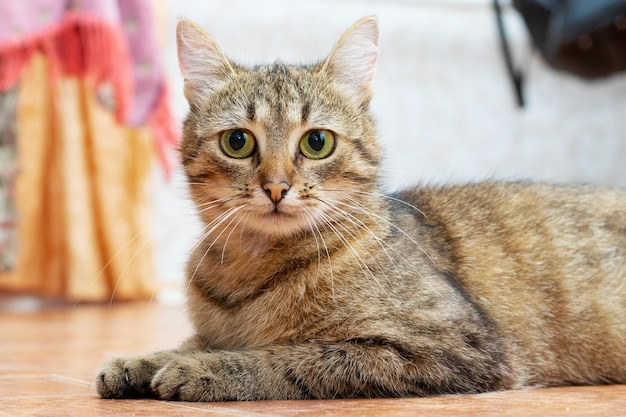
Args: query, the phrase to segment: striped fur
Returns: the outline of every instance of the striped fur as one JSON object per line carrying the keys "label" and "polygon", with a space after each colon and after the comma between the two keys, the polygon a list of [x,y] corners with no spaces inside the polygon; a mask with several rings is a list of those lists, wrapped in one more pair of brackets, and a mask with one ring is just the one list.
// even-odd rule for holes
{"label": "striped fur", "polygon": [[[364,18],[347,31],[325,61],[304,67],[279,63],[247,69],[228,61],[203,31],[185,19],[178,26],[179,55],[190,112],[185,123],[181,155],[191,194],[205,227],[188,263],[188,310],[197,334],[176,349],[136,358],[115,359],[105,364],[97,379],[98,393],[105,398],[155,397],[172,400],[205,401],[400,396],[470,393],[535,386],[626,382],[626,191],[581,187],[561,187],[529,183],[485,183],[453,187],[416,188],[394,195],[382,195],[378,182],[381,150],[368,108],[377,49],[377,24],[374,18]],[[336,140],[330,154],[320,159],[309,158],[299,144],[309,131],[331,132]],[[241,159],[226,155],[223,133],[242,128],[256,139],[254,150]]]}

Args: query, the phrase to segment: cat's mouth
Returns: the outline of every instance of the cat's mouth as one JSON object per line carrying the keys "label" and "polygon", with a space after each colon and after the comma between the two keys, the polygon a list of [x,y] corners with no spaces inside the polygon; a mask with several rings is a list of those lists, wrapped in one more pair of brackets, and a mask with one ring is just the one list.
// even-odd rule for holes
{"label": "cat's mouth", "polygon": [[280,199],[282,200],[277,202],[272,202],[272,204],[267,206],[266,211],[263,216],[271,219],[290,218],[295,216],[294,211],[297,211],[297,205],[285,203],[284,199]]}
{"label": "cat's mouth", "polygon": [[275,220],[291,218],[295,217],[294,213],[289,213],[279,207],[274,207],[274,209],[265,214],[264,217],[268,219]]}
{"label": "cat's mouth", "polygon": [[252,228],[269,235],[280,236],[288,235],[298,232],[305,226],[302,222],[302,216],[297,213],[290,210],[286,210],[279,206],[265,212],[257,212],[254,216],[254,220],[248,223]]}

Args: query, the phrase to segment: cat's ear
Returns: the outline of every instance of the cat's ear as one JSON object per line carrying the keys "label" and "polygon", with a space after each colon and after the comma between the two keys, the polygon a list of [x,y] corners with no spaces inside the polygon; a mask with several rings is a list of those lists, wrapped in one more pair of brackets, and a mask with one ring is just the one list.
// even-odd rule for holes
{"label": "cat's ear", "polygon": [[368,104],[371,97],[371,88],[370,84],[375,72],[378,55],[378,25],[376,17],[365,17],[354,24],[345,32],[334,47],[322,68],[358,106]]}
{"label": "cat's ear", "polygon": [[184,79],[184,94],[190,104],[204,100],[221,85],[234,73],[232,66],[211,38],[197,25],[186,19],[180,19],[176,27],[178,57],[180,69]]}

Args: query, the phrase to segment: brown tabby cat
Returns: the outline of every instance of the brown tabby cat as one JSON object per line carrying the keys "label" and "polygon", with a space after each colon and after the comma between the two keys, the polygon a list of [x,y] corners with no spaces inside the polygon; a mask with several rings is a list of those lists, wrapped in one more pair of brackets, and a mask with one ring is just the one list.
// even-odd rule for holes
{"label": "brown tabby cat", "polygon": [[191,256],[188,269],[188,310],[197,334],[176,349],[131,359],[115,359],[106,364],[97,378],[98,393],[105,398],[153,397],[191,401],[205,401],[400,396],[479,392],[535,386],[626,382],[626,192],[585,187],[562,187],[525,183],[484,183],[459,187],[421,188],[386,196],[379,189],[380,147],[368,107],[377,54],[377,21],[367,17],[348,29],[324,62],[309,66],[273,65],[245,68],[228,61],[204,31],[185,19],[177,27],[178,51],[190,112],[184,126],[181,154],[192,195],[206,230]]}

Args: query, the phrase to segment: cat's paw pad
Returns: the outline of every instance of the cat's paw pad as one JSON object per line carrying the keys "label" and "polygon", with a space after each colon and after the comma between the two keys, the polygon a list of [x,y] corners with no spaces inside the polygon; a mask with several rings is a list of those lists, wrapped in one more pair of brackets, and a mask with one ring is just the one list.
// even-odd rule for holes
{"label": "cat's paw pad", "polygon": [[146,397],[152,395],[150,384],[153,376],[155,372],[154,365],[147,361],[140,359],[129,359],[117,358],[111,360],[103,365],[96,379],[96,386],[98,394],[103,398],[112,399]]}
{"label": "cat's paw pad", "polygon": [[217,374],[210,370],[206,363],[202,363],[191,358],[178,358],[171,361],[158,372],[152,381],[152,390],[159,398],[167,400],[194,401],[222,401],[230,399],[226,393],[226,387],[223,380]]}

